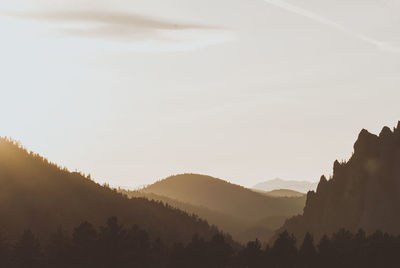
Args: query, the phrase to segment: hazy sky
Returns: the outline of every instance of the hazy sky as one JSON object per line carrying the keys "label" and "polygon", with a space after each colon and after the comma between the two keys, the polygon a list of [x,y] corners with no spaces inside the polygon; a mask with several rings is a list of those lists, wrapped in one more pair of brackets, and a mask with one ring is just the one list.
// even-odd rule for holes
{"label": "hazy sky", "polygon": [[30,149],[72,170],[77,169],[91,174],[97,181],[126,186],[146,184],[170,175],[185,172],[204,173],[247,186],[275,177],[316,181],[323,174],[330,175],[333,160],[350,158],[354,141],[362,127],[378,133],[383,125],[395,126],[400,118],[400,0],[286,0],[116,0],[112,1],[96,0],[14,0],[0,2],[0,135],[13,137]]}

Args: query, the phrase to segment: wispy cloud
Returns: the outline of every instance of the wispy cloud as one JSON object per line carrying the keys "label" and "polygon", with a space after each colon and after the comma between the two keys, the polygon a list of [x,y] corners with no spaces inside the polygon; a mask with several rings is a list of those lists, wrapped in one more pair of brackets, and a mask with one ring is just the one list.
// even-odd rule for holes
{"label": "wispy cloud", "polygon": [[355,32],[344,26],[338,23],[319,14],[300,7],[296,6],[284,1],[280,0],[262,0],[267,3],[272,5],[286,10],[299,15],[303,16],[320,23],[328,26],[342,32],[353,36],[364,42],[368,43],[377,47],[380,49],[396,53],[400,53],[400,44],[395,42],[388,42],[377,40],[360,33]]}
{"label": "wispy cloud", "polygon": [[80,22],[95,23],[112,26],[129,27],[147,29],[167,29],[171,30],[188,29],[215,29],[218,27],[205,26],[201,25],[177,23],[162,19],[153,18],[149,16],[145,16],[136,14],[119,12],[91,11],[65,11],[61,12],[49,12],[27,13],[14,13],[13,16],[28,19],[55,21],[64,22]]}
{"label": "wispy cloud", "polygon": [[108,41],[135,43],[133,47],[140,51],[161,52],[179,50],[191,50],[214,44],[230,41],[235,38],[233,33],[229,30],[214,26],[183,23],[169,21],[169,20],[129,13],[119,12],[91,11],[68,11],[58,12],[55,11],[51,12],[19,13],[7,13],[6,15],[21,19],[28,20],[43,21],[51,23],[52,27],[55,27],[64,34],[87,38],[99,38]]}

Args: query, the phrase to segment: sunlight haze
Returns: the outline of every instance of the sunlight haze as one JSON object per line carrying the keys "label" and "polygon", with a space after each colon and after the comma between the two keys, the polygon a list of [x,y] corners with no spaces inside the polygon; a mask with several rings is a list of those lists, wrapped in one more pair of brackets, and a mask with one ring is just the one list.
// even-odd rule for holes
{"label": "sunlight haze", "polygon": [[183,0],[49,1],[12,0],[0,2],[0,91],[0,135],[14,138],[28,148],[69,169],[89,173],[98,182],[124,186],[146,185],[174,174],[187,173],[206,174],[248,187],[276,177],[284,179],[318,181],[322,174],[331,175],[333,161],[351,157],[353,144],[362,128],[378,134],[383,125],[394,127],[400,118],[399,102],[400,98],[400,0],[351,0],[347,1],[287,0]]}

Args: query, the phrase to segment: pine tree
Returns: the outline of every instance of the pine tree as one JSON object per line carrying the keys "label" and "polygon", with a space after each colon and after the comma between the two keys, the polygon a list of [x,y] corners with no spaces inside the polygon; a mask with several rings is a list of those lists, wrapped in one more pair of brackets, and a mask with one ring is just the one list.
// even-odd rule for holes
{"label": "pine tree", "polygon": [[295,266],[296,260],[297,255],[296,240],[294,236],[289,234],[286,230],[280,234],[278,238],[275,242],[272,248],[273,261],[276,266],[284,268],[290,268]]}
{"label": "pine tree", "polygon": [[0,267],[8,267],[10,264],[10,253],[9,246],[5,238],[0,231]]}
{"label": "pine tree", "polygon": [[42,255],[40,243],[37,239],[33,234],[31,230],[27,230],[23,232],[23,233],[19,241],[16,243],[14,251],[14,262],[17,268],[42,268]]}
{"label": "pine tree", "polygon": [[100,262],[101,267],[128,267],[129,263],[128,240],[127,231],[118,223],[118,219],[116,217],[112,217],[107,220],[106,226],[100,228],[99,239],[99,249],[98,256],[101,261]]}
{"label": "pine tree", "polygon": [[247,243],[246,247],[242,250],[240,252],[238,257],[240,264],[241,267],[256,268],[262,267],[266,266],[262,263],[264,262],[263,256],[263,252],[261,248],[261,244],[259,240],[257,238],[255,241],[251,241]]}
{"label": "pine tree", "polygon": [[73,267],[72,256],[73,252],[72,251],[72,243],[71,239],[67,233],[60,227],[59,227],[55,233],[51,234],[47,248],[47,260],[50,267],[64,268]]}
{"label": "pine tree", "polygon": [[308,231],[305,236],[302,244],[300,247],[299,252],[299,256],[300,266],[304,268],[308,268],[315,267],[317,254],[316,249],[314,245],[314,241],[312,236]]}
{"label": "pine tree", "polygon": [[73,241],[74,263],[74,267],[81,268],[91,268],[98,267],[96,264],[98,249],[98,239],[97,233],[92,224],[84,222],[74,229],[73,236]]}
{"label": "pine tree", "polygon": [[151,267],[163,268],[167,267],[166,266],[168,255],[168,248],[160,238],[158,238],[152,243],[151,254]]}
{"label": "pine tree", "polygon": [[210,267],[220,268],[229,267],[233,253],[233,249],[228,243],[227,244],[223,235],[219,233],[217,233],[212,237],[211,241],[209,241],[207,249],[208,249],[208,255],[210,259],[211,263]]}
{"label": "pine tree", "polygon": [[148,233],[145,231],[140,229],[135,225],[128,231],[127,236],[127,245],[125,250],[127,251],[129,261],[133,267],[140,267],[145,268],[150,266],[151,249],[151,245]]}

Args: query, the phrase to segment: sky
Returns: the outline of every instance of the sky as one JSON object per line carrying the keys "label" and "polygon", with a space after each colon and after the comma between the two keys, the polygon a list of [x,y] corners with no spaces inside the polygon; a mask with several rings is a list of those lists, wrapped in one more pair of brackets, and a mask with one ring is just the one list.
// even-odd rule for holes
{"label": "sky", "polygon": [[322,174],[330,175],[334,159],[342,160],[350,157],[358,134],[363,127],[378,134],[384,125],[394,127],[400,119],[400,0],[350,0],[346,1],[288,0],[111,0],[14,0],[0,2],[0,135],[14,138],[28,148],[67,168],[88,173],[98,182],[131,187],[148,184],[173,174],[186,173],[207,174],[246,186],[277,177],[287,179],[318,181]]}

